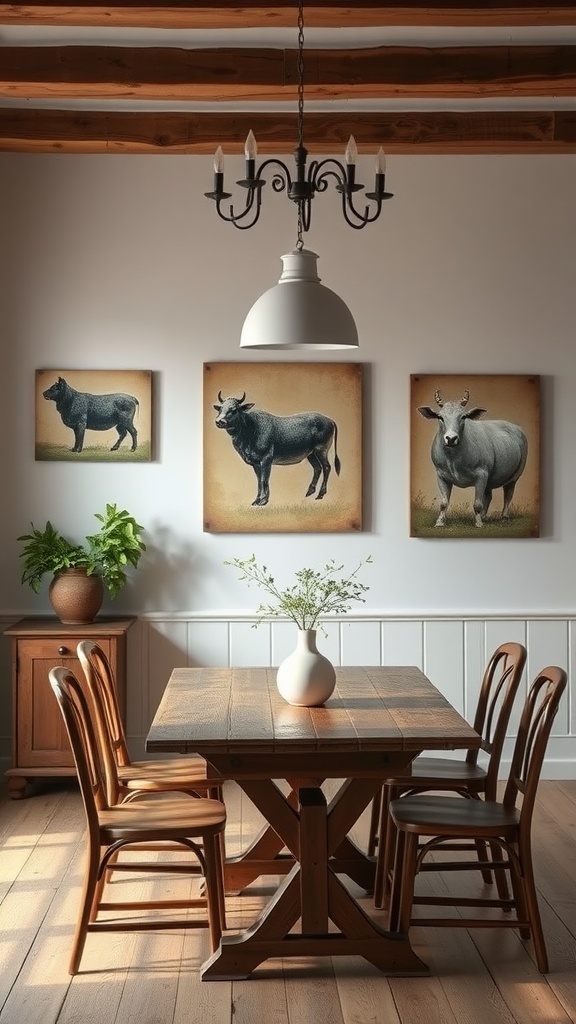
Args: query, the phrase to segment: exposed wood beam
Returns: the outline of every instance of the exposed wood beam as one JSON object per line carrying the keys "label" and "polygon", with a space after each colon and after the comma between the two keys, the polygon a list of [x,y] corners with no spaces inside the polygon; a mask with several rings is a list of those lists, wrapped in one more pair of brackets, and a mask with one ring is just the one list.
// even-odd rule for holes
{"label": "exposed wood beam", "polygon": [[[0,48],[0,96],[27,98],[70,98],[227,101],[232,100],[278,101],[295,98],[296,78],[296,52],[273,49],[186,50],[177,48],[148,48],[71,46],[67,47]],[[576,47],[560,46],[517,47],[490,46],[431,49],[395,47],[355,50],[314,50],[306,52],[306,98],[323,99],[418,97],[452,98],[544,96],[576,96]]]}
{"label": "exposed wood beam", "polygon": [[[252,0],[239,4],[225,2],[209,4],[202,2],[171,0],[167,3],[147,3],[140,0],[119,0],[115,3],[103,4],[82,0],[70,3],[39,0],[35,3],[17,4],[0,3],[0,24],[25,24],[52,25],[223,29],[227,28],[265,26],[291,26],[296,24],[296,0]],[[322,27],[397,25],[453,26],[576,25],[576,4],[568,0],[554,0],[548,3],[507,0],[469,0],[457,3],[450,0],[429,0],[428,4],[417,0],[406,0],[402,3],[390,3],[385,0],[362,0],[357,4],[336,0],[313,0],[305,6],[306,25]]]}
{"label": "exposed wood beam", "polygon": [[[221,143],[228,154],[243,152],[244,141],[250,127],[255,131],[261,153],[292,153],[296,140],[295,119],[286,115],[257,113],[223,114],[86,112],[49,110],[0,109],[0,152],[128,153],[197,154],[211,153]],[[576,111],[492,112],[366,113],[332,116],[312,113],[306,116],[306,143],[312,153],[342,153],[349,135],[354,134],[361,152],[373,152],[382,144],[387,153],[409,154],[576,153]]]}

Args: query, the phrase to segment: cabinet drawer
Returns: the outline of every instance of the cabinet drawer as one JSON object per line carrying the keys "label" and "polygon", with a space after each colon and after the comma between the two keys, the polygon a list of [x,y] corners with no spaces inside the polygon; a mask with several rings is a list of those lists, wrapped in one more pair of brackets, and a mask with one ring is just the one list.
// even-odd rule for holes
{"label": "cabinet drawer", "polygon": [[[49,668],[62,664],[68,665],[71,658],[79,666],[76,654],[77,638],[65,634],[61,636],[17,639],[18,661],[29,660],[51,661]],[[87,634],[83,639],[94,639],[110,658],[110,640],[99,636],[92,637]]]}

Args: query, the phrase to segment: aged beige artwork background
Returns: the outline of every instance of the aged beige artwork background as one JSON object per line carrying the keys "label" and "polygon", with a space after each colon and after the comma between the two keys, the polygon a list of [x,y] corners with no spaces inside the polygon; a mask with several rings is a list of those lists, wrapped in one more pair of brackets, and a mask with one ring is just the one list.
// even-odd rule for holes
{"label": "aged beige artwork background", "polygon": [[411,376],[410,405],[411,464],[410,471],[410,535],[416,537],[514,538],[539,536],[540,500],[540,380],[539,376],[505,375],[419,374]]}
{"label": "aged beige artwork background", "polygon": [[362,530],[362,366],[349,363],[233,363],[204,364],[204,530],[212,532],[339,532]]}
{"label": "aged beige artwork background", "polygon": [[35,399],[36,421],[35,454],[36,461],[111,462],[149,462],[152,458],[152,372],[143,370],[64,370],[38,369],[35,375]]}

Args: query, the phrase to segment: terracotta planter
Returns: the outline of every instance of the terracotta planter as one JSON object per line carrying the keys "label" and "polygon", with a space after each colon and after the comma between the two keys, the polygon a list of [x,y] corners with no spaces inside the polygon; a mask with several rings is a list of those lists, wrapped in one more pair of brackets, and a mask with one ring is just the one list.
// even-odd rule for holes
{"label": "terracotta planter", "polygon": [[49,597],[53,608],[60,621],[65,624],[80,624],[92,622],[100,610],[104,595],[104,588],[100,576],[93,574],[88,576],[85,570],[77,568],[65,570],[54,577],[49,589]]}

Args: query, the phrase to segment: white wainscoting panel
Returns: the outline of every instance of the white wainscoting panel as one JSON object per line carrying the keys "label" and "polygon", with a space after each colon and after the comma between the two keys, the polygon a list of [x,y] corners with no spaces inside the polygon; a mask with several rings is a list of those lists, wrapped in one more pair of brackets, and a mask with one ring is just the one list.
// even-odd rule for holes
{"label": "white wainscoting panel", "polygon": [[188,665],[193,667],[229,665],[230,628],[229,623],[224,621],[211,622],[207,621],[191,621],[188,625],[187,647]]}
{"label": "white wainscoting panel", "polygon": [[[549,620],[545,622],[539,621],[530,621],[527,625],[527,637],[526,644],[528,652],[527,667],[528,680],[532,680],[540,669],[551,664],[558,664],[567,669],[569,664],[568,622],[559,620]],[[569,728],[569,701],[564,697],[553,727],[553,736],[567,735]],[[559,652],[562,652],[562,661],[558,660]]]}
{"label": "white wainscoting panel", "polygon": [[423,671],[424,659],[424,621],[391,620],[393,621],[380,620],[380,625],[382,640],[382,664],[393,665],[415,665]]}
{"label": "white wainscoting panel", "polygon": [[464,686],[465,682],[464,627],[463,623],[458,621],[430,621],[424,625],[424,672],[434,683],[460,713],[464,715],[465,703],[465,695]]}
{"label": "white wainscoting panel", "polygon": [[[349,666],[360,665],[380,665],[382,661],[382,639],[380,625],[377,621],[356,622],[352,621],[344,621],[341,626],[341,664]],[[321,634],[318,639],[319,649],[324,653]]]}
{"label": "white wainscoting panel", "polygon": [[238,667],[265,666],[272,664],[272,654],[271,631],[268,624],[262,624],[255,628],[248,622],[241,621],[230,623],[229,664]]}
{"label": "white wainscoting panel", "polygon": [[[496,620],[485,623],[485,644],[483,654],[483,663],[486,664],[492,652],[501,644],[505,642],[518,642],[527,646],[527,622],[520,620]],[[519,690],[519,694],[513,709],[508,730],[511,735],[515,736],[522,708],[522,700],[528,689],[529,670],[527,665]],[[564,648],[562,647],[559,653],[559,657],[564,657]],[[471,700],[470,707],[472,715],[475,704]],[[558,661],[557,663],[565,667],[564,662]],[[544,663],[540,663],[539,667],[544,667]]]}

